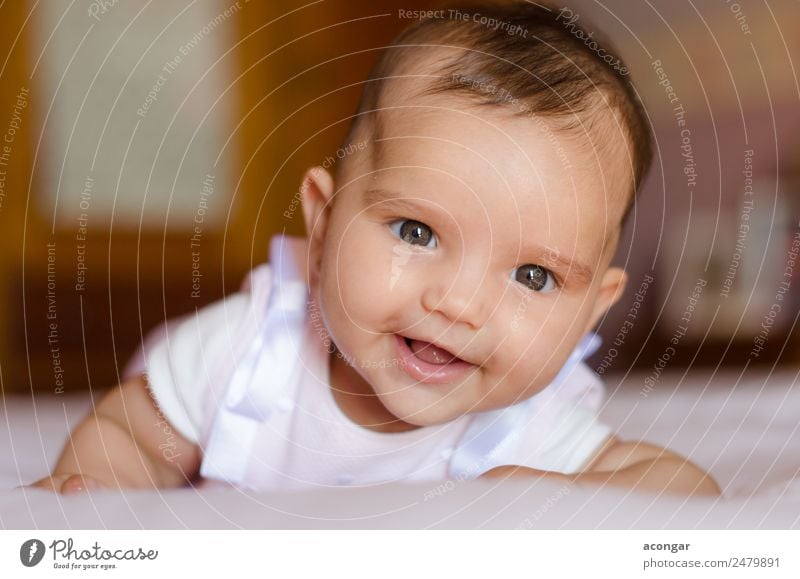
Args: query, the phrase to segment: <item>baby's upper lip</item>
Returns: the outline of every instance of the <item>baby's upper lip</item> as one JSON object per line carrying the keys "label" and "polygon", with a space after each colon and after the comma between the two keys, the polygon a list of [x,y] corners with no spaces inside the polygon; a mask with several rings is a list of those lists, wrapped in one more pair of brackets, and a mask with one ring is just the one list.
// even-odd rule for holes
{"label": "baby's upper lip", "polygon": [[463,356],[459,356],[456,352],[462,352],[462,349],[457,347],[452,347],[445,345],[438,341],[423,337],[406,334],[399,334],[401,337],[408,338],[415,340],[427,342],[447,352],[455,358],[474,365],[480,365]]}

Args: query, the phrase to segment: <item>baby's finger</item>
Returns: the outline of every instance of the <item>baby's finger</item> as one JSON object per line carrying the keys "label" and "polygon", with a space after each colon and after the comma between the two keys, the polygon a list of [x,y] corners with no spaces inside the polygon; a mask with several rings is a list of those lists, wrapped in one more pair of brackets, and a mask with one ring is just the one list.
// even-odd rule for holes
{"label": "baby's finger", "polygon": [[63,494],[69,494],[99,489],[103,486],[94,478],[83,475],[70,475],[61,483],[60,492]]}
{"label": "baby's finger", "polygon": [[27,486],[41,489],[53,492],[60,492],[61,487],[65,480],[72,476],[71,474],[57,474],[59,475],[47,476]]}

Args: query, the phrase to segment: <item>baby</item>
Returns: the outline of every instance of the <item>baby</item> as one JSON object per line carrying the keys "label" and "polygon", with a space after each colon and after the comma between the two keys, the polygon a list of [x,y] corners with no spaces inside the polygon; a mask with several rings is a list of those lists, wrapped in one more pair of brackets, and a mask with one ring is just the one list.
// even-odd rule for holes
{"label": "baby", "polygon": [[648,443],[620,441],[597,417],[603,386],[582,361],[598,346],[591,331],[623,292],[627,274],[611,264],[623,223],[650,161],[650,129],[620,61],[557,9],[522,3],[439,10],[411,26],[386,50],[369,79],[334,176],[320,166],[306,172],[301,190],[307,238],[274,237],[270,262],[253,269],[240,292],[153,333],[124,383],[107,394],[74,432],[53,473],[35,485],[64,493],[99,487],[173,487],[210,481],[256,490],[489,477],[554,478],[580,484],[608,484],[687,494],[718,494],[714,480],[684,458]]}

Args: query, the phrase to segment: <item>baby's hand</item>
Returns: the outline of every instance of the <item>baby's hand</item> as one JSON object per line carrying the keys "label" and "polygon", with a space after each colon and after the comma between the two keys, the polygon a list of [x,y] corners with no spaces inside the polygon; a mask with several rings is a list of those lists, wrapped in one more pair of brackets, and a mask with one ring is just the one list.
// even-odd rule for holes
{"label": "baby's hand", "polygon": [[63,494],[106,489],[113,490],[124,488],[152,489],[158,487],[181,487],[198,475],[202,455],[199,445],[186,439],[169,426],[156,404],[143,375],[139,375],[110,390],[95,406],[94,410],[71,433],[58,461],[52,468],[53,474],[35,482],[29,486]]}
{"label": "baby's hand", "polygon": [[614,437],[599,455],[593,460],[588,469],[577,473],[569,474],[538,470],[526,467],[509,465],[494,468],[483,474],[480,478],[548,478],[571,484],[585,484],[593,486],[611,485],[659,493],[667,492],[686,496],[695,495],[706,495],[719,496],[721,492],[718,486],[710,476],[686,459],[665,449],[642,442],[620,442]]}
{"label": "baby's hand", "polygon": [[92,477],[86,475],[67,473],[59,473],[41,479],[30,485],[31,487],[44,489],[63,494],[69,494],[106,488],[106,486],[98,480]]}

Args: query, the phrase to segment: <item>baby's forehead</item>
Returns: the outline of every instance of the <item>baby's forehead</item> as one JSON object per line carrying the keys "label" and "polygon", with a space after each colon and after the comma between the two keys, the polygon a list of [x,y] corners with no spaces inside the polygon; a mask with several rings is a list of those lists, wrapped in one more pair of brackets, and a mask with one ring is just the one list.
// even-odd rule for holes
{"label": "baby's forehead", "polygon": [[[630,200],[632,173],[627,143],[617,129],[617,136],[610,130],[616,121],[611,114],[584,119],[585,129],[567,130],[552,119],[532,114],[522,114],[510,104],[487,104],[453,93],[406,92],[407,98],[392,97],[382,100],[382,106],[373,112],[363,142],[370,143],[366,151],[371,161],[363,166],[363,170],[380,172],[415,167],[446,172],[468,184],[479,168],[493,171],[499,188],[503,188],[507,177],[527,174],[532,183],[545,187],[562,182],[571,182],[577,198],[592,193],[602,195],[611,213],[624,213]],[[523,203],[530,194],[530,188],[510,191]],[[605,139],[598,138],[598,134],[605,134]]]}
{"label": "baby's forehead", "polygon": [[561,180],[605,180],[609,189],[630,181],[629,160],[625,143],[609,137],[605,142],[576,131],[564,131],[547,119],[536,116],[521,117],[505,107],[476,104],[465,99],[438,95],[430,98],[412,99],[376,112],[370,133],[365,140],[369,144],[368,151],[372,156],[372,168],[381,170],[404,163],[420,164],[447,163],[445,168],[455,170],[461,175],[470,176],[476,164],[494,170],[499,178],[509,174],[527,172],[540,179],[551,177]]}

